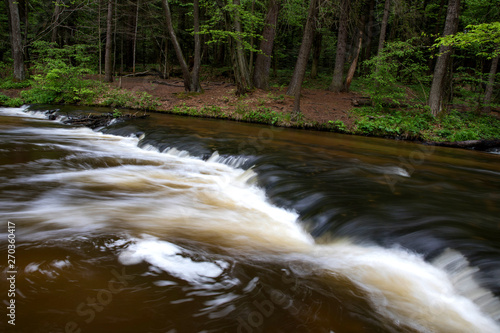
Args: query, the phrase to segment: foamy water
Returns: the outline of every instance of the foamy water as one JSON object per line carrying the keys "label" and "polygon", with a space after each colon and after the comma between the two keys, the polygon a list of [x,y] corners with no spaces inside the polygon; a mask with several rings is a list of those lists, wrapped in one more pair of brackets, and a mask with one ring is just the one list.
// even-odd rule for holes
{"label": "foamy water", "polygon": [[[71,151],[60,163],[67,168],[58,172],[41,170],[9,180],[10,184],[50,185],[46,192],[30,199],[28,206],[25,202],[7,202],[2,212],[6,218],[25,222],[20,235],[42,240],[58,234],[89,232],[95,233],[99,230],[124,230],[132,235],[119,241],[118,261],[125,266],[147,263],[151,267],[194,285],[217,280],[231,266],[224,260],[207,261],[194,259],[190,250],[162,239],[165,235],[223,247],[228,252],[250,257],[264,257],[276,261],[299,260],[312,265],[321,275],[346,278],[364,292],[378,314],[395,323],[401,323],[419,332],[499,332],[499,302],[491,293],[474,282],[474,269],[461,254],[455,251],[446,252],[432,264],[424,261],[420,256],[399,248],[387,248],[366,244],[358,244],[348,239],[336,239],[326,244],[317,244],[299,223],[297,212],[272,205],[263,190],[256,185],[256,174],[251,170],[238,169],[245,161],[237,157],[222,157],[216,152],[206,161],[172,147],[161,151],[152,146],[138,147],[142,138],[107,135],[84,128],[33,128],[7,129],[10,134],[44,138],[39,145]],[[57,260],[43,266],[40,262],[27,264],[24,270],[26,274],[42,273],[51,278],[73,265],[70,260]],[[2,116],[28,116],[21,109],[0,109]],[[81,167],[86,158],[102,160],[102,166]],[[409,177],[405,170],[393,168],[393,173]],[[158,281],[157,286],[168,286],[175,282]],[[38,114],[28,115],[40,118]]]}

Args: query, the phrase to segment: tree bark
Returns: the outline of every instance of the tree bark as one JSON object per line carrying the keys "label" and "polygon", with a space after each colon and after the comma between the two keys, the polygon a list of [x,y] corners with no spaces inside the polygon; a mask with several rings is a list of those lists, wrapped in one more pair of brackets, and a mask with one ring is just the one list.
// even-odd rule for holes
{"label": "tree bark", "polygon": [[53,17],[53,28],[51,36],[51,42],[53,43],[57,42],[58,31],[59,23],[60,25],[59,19],[63,9],[61,5],[61,0],[57,0],[54,4],[55,5]]}
{"label": "tree bark", "polygon": [[184,86],[186,91],[190,91],[191,85],[192,85],[191,81],[191,77],[188,66],[183,55],[182,50],[179,43],[173,26],[171,13],[169,5],[168,0],[163,0],[163,4],[167,23],[167,29],[169,33],[173,46],[183,74],[184,82]]}
{"label": "tree bark", "polygon": [[385,41],[387,30],[388,21],[389,15],[390,4],[390,0],[386,0],[385,2],[383,18],[382,20],[378,46],[377,53],[378,57],[381,53],[383,49]]}
{"label": "tree bark", "polygon": [[355,52],[355,56],[351,64],[346,77],[345,87],[345,91],[349,93],[350,86],[357,66],[358,60],[360,54],[361,46],[362,46],[363,34],[362,30],[359,31],[358,44]]}
{"label": "tree bark", "polygon": [[319,62],[321,53],[322,39],[322,35],[320,32],[316,31],[314,34],[313,44],[312,48],[313,50],[312,63],[310,77],[314,79],[315,78],[317,77],[318,73]]}
{"label": "tree bark", "polygon": [[[447,83],[446,77],[450,61],[451,46],[439,46],[439,55],[436,62],[433,79],[429,96],[429,103],[432,115],[437,116],[442,110],[443,96]],[[460,0],[449,0],[445,25],[443,36],[451,35],[456,33],[458,28],[458,21],[460,5]]]}
{"label": "tree bark", "polygon": [[112,46],[113,24],[112,26],[113,16],[113,0],[108,0],[107,24],[106,34],[105,55],[105,82],[113,82],[112,59],[112,55],[113,53]]}
{"label": "tree bark", "polygon": [[270,0],[268,10],[265,21],[265,25],[263,29],[263,38],[260,44],[261,53],[256,56],[253,79],[254,86],[259,89],[269,89],[269,77],[272,57],[271,59],[273,48],[279,9],[279,4],[277,0]]}
{"label": "tree bark", "polygon": [[195,43],[194,50],[194,62],[192,71],[191,76],[191,80],[190,91],[197,92],[201,92],[201,87],[199,81],[199,73],[201,65],[201,35],[199,34],[200,30],[200,21],[199,4],[199,0],[194,0],[193,3],[194,35],[194,39]]}
{"label": "tree bark", "polygon": [[486,87],[485,95],[483,103],[484,104],[483,111],[484,112],[490,112],[491,110],[491,106],[490,104],[492,99],[495,82],[495,78],[497,70],[499,60],[499,56],[497,55],[496,57],[492,59],[492,63],[490,69],[488,83]]}
{"label": "tree bark", "polygon": [[314,33],[316,26],[316,18],[318,10],[318,4],[317,0],[310,0],[307,19],[302,41],[297,60],[292,77],[291,81],[286,94],[292,96],[296,96],[300,91],[305,74],[308,60],[311,49],[313,38]]}
{"label": "tree bark", "polygon": [[139,14],[139,10],[140,0],[137,0],[136,11],[135,20],[134,24],[135,24],[134,28],[133,47],[133,55],[132,53],[133,58],[132,65],[133,69],[133,73],[135,73],[136,67],[136,56],[137,42],[138,22]]}
{"label": "tree bark", "polygon": [[14,80],[19,81],[23,81],[25,78],[24,59],[22,39],[20,24],[20,20],[18,4],[15,0],[8,0],[11,27],[10,28],[11,36],[12,52],[14,63],[14,73],[13,71]]}
{"label": "tree bark", "polygon": [[368,13],[368,22],[366,28],[366,38],[364,50],[364,58],[365,60],[370,58],[371,56],[371,46],[373,31],[374,19],[373,21],[374,12],[374,8],[375,2],[376,1],[372,0],[370,2]]}
{"label": "tree bark", "polygon": [[343,73],[345,61],[346,51],[346,47],[348,27],[348,22],[350,2],[349,0],[342,0],[341,3],[339,23],[338,41],[337,42],[336,57],[334,71],[332,81],[328,89],[333,92],[340,92],[343,87]]}
{"label": "tree bark", "polygon": [[[243,45],[241,41],[242,31],[241,21],[239,15],[237,8],[234,14],[234,28],[237,36],[234,40],[232,56],[233,56],[233,66],[235,71],[235,75],[237,90],[237,94],[243,94],[252,89],[253,86],[250,78],[250,74],[244,52]],[[233,5],[239,8],[240,4],[240,0],[233,0]]]}

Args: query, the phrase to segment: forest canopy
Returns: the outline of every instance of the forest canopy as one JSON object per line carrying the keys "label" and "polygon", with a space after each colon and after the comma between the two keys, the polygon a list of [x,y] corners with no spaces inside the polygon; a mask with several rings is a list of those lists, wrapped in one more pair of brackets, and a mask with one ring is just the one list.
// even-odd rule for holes
{"label": "forest canopy", "polygon": [[[282,73],[281,84],[288,87],[287,94],[295,97],[295,112],[300,113],[300,91],[306,77],[324,77],[324,88],[334,92],[348,91],[354,87],[368,94],[374,106],[382,108],[388,105],[410,105],[417,101],[435,116],[454,103],[464,103],[477,110],[488,111],[500,104],[497,69],[500,50],[500,0],[437,0],[423,1],[401,0],[307,0],[9,0],[0,1],[0,62],[2,79],[13,84],[30,80],[32,87],[48,101],[73,102],[83,99],[89,87],[77,79],[83,75],[102,74],[107,82],[126,74],[155,70],[161,77],[182,76],[186,91],[201,92],[201,72],[210,71],[227,75],[236,83],[236,94],[243,94],[254,89],[269,89],[270,79]],[[76,85],[81,95],[61,97],[62,86]],[[26,100],[36,101],[32,94]]]}

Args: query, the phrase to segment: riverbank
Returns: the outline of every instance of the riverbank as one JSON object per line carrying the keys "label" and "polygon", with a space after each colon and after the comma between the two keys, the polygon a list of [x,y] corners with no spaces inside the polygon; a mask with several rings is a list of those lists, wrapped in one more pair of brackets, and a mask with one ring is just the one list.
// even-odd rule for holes
{"label": "riverbank", "polygon": [[[416,108],[392,108],[376,109],[370,106],[358,106],[367,101],[363,93],[333,93],[323,89],[311,82],[302,92],[301,103],[301,113],[297,115],[292,112],[294,99],[286,94],[286,87],[275,84],[269,91],[255,90],[242,96],[235,95],[236,87],[227,77],[208,77],[201,83],[204,93],[186,93],[181,78],[162,79],[153,75],[131,77],[121,77],[109,85],[98,81],[98,77],[89,80],[92,94],[76,98],[72,96],[74,102],[83,105],[108,106],[116,114],[123,112],[125,108],[140,109],[191,116],[232,120],[267,124],[284,127],[330,131],[340,133],[416,141],[462,148],[482,148],[493,149],[499,146],[500,134],[500,110],[494,110],[489,114],[479,114],[462,107],[461,111],[453,110],[437,118],[432,117],[424,107]],[[14,89],[0,89],[0,93],[8,98],[0,99],[0,103],[9,106],[37,102],[37,95],[28,87],[14,87]]]}

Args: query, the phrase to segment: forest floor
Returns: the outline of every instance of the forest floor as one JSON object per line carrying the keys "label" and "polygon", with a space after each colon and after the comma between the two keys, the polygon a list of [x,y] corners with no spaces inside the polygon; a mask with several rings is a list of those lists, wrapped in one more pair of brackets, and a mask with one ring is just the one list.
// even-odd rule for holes
{"label": "forest floor", "polygon": [[[417,141],[452,147],[471,148],[483,150],[493,148],[500,149],[500,108],[495,108],[488,114],[477,111],[472,104],[458,103],[448,106],[449,110],[435,118],[425,111],[425,97],[411,107],[355,107],[371,100],[362,93],[363,85],[358,86],[355,92],[334,93],[327,90],[328,80],[326,76],[313,80],[308,78],[301,92],[300,115],[293,114],[294,97],[286,95],[286,84],[290,79],[285,75],[274,78],[271,88],[267,91],[255,89],[243,95],[236,95],[236,86],[228,76],[206,74],[201,82],[203,93],[189,93],[185,91],[182,78],[176,77],[162,79],[157,75],[117,77],[110,86],[102,83],[102,78],[96,75],[85,78],[94,83],[96,95],[86,102],[82,100],[79,104],[111,107],[113,116],[120,116],[124,109],[143,109],[182,115],[223,119],[268,124],[278,126],[322,130],[342,133]],[[21,89],[0,89],[0,106],[2,95],[6,106],[13,101],[18,105],[26,104],[25,93],[43,94],[44,90],[28,88]],[[408,99],[417,96],[413,90],[407,88]]]}
{"label": "forest floor", "polygon": [[[123,77],[115,81],[112,85],[136,92],[146,92],[159,100],[160,105],[157,109],[161,111],[169,111],[177,107],[199,108],[216,106],[230,116],[243,110],[258,109],[278,112],[284,115],[292,115],[294,98],[286,95],[286,87],[278,88],[271,88],[267,91],[256,89],[242,96],[235,96],[236,86],[230,80],[222,78],[209,81],[200,82],[204,93],[186,93],[181,79],[177,78],[167,79],[160,79],[156,76],[145,76],[143,77]],[[360,96],[355,93],[333,93],[327,90],[311,89],[303,89],[301,96],[301,112],[307,122],[326,123],[331,120],[341,120],[347,127],[351,127],[353,121],[349,116],[349,110],[353,107],[352,102]]]}

